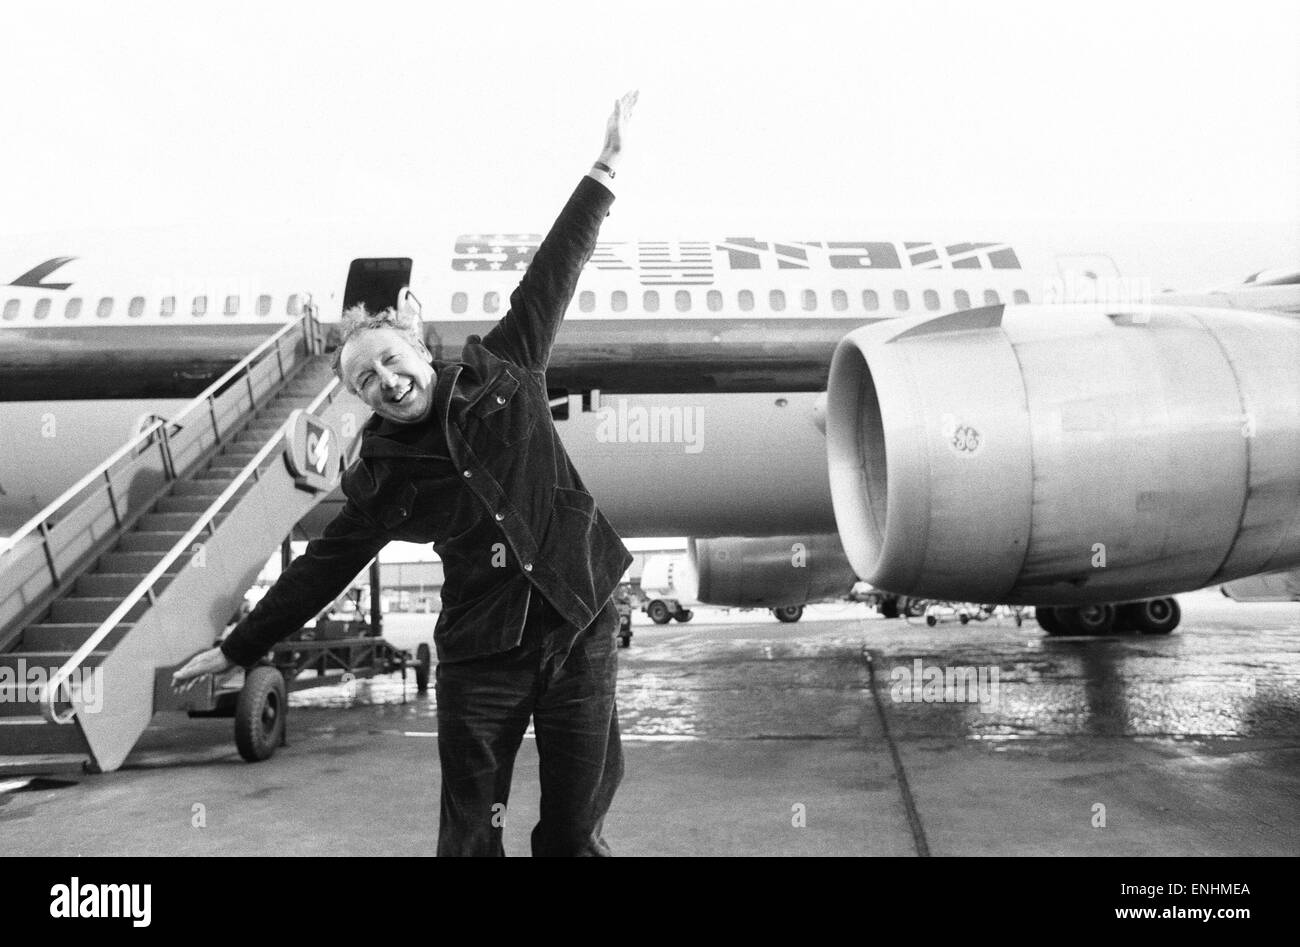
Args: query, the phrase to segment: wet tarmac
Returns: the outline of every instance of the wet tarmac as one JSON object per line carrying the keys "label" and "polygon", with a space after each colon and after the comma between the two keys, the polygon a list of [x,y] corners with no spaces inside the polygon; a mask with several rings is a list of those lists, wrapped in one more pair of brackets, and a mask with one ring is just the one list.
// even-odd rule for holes
{"label": "wet tarmac", "polygon": [[[1169,637],[1047,638],[1030,619],[1020,628],[1006,618],[968,624],[889,621],[858,604],[815,606],[795,625],[780,624],[765,613],[700,610],[689,625],[654,626],[639,614],[632,647],[621,652],[619,702],[628,772],[606,824],[606,836],[619,855],[1041,855],[1294,855],[1300,853],[1300,604],[1238,604],[1209,591],[1182,596],[1183,626]],[[110,774],[0,786],[0,845],[8,855],[430,854],[436,837],[438,786],[435,703],[396,676],[294,693],[287,745],[266,763],[245,764],[234,749],[230,722],[160,714],[122,770]],[[537,807],[537,760],[532,740],[524,740],[505,829],[507,853],[524,856]],[[432,625],[432,615],[389,615],[385,635],[400,647],[414,647]]]}

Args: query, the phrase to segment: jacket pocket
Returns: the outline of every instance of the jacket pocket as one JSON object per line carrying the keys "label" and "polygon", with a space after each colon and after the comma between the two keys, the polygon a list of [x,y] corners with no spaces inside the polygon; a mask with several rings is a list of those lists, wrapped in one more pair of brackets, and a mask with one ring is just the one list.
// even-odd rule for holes
{"label": "jacket pocket", "polygon": [[408,481],[397,493],[396,497],[380,507],[378,521],[387,530],[396,530],[409,519],[414,510],[418,489],[413,482]]}
{"label": "jacket pocket", "polygon": [[507,370],[501,370],[495,378],[485,384],[484,388],[467,407],[468,418],[480,429],[487,432],[494,440],[505,446],[510,446],[528,437],[537,422],[537,416],[531,411],[526,393],[521,391],[521,382]]}
{"label": "jacket pocket", "polygon": [[[563,518],[572,522],[577,521],[584,522],[588,527],[595,516],[596,507],[594,498],[588,493],[577,489],[555,486],[553,500],[554,506],[564,510]],[[581,513],[581,520],[572,519]]]}

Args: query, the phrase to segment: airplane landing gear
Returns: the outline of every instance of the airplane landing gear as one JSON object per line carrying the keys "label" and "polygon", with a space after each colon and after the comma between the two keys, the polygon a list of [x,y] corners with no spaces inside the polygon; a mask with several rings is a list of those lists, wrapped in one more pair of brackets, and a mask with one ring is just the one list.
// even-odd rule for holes
{"label": "airplane landing gear", "polygon": [[1170,597],[1120,605],[1102,604],[1071,607],[1035,606],[1035,616],[1039,624],[1049,636],[1070,635],[1095,636],[1108,634],[1114,631],[1135,631],[1145,634],[1169,634],[1179,625],[1181,614],[1180,608],[1175,598]]}
{"label": "airplane landing gear", "polygon": [[1122,605],[1120,611],[1127,624],[1140,633],[1146,634],[1163,635],[1171,633],[1181,621],[1181,609],[1176,599],[1169,597]]}

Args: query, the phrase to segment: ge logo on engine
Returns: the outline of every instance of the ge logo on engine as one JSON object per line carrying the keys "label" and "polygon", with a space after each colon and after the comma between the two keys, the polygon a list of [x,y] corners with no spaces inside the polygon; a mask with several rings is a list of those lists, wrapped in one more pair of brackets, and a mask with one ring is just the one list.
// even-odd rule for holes
{"label": "ge logo on engine", "polygon": [[954,428],[949,440],[950,446],[960,454],[973,454],[978,450],[981,444],[981,437],[978,431],[969,425],[959,424]]}

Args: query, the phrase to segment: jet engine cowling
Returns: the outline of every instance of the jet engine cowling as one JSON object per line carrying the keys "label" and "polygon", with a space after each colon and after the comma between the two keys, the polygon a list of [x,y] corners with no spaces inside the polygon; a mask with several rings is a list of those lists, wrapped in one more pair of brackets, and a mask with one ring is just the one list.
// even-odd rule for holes
{"label": "jet engine cowling", "polygon": [[895,593],[952,600],[1057,605],[1115,602],[1170,594],[1300,564],[1300,325],[1288,317],[1191,307],[1024,306],[969,310],[941,316],[873,324],[844,337],[834,354],[828,383],[827,448],[833,507],[846,554],[860,578]]}
{"label": "jet engine cowling", "polygon": [[855,576],[836,533],[796,536],[762,537],[726,537],[691,539],[689,546],[689,566],[685,583],[697,586],[687,590],[687,598],[709,604],[732,607],[762,607],[771,608],[844,598],[855,584]]}

